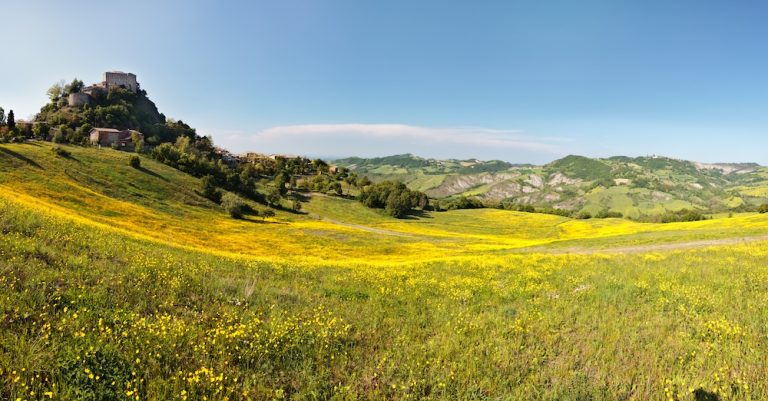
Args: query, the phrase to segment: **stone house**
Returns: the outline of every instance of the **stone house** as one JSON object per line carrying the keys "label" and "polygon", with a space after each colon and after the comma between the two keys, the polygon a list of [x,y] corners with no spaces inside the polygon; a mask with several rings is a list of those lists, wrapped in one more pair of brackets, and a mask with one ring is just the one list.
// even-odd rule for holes
{"label": "stone house", "polygon": [[120,148],[132,143],[132,134],[137,133],[140,139],[144,138],[143,134],[134,130],[120,130],[109,128],[93,128],[90,132],[89,136],[91,145],[111,146],[116,143]]}

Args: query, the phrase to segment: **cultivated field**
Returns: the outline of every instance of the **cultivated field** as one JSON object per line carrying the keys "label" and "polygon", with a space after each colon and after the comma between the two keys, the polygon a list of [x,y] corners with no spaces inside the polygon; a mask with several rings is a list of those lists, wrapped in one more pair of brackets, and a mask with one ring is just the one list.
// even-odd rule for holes
{"label": "cultivated field", "polygon": [[751,213],[693,223],[645,224],[620,219],[586,220],[487,209],[433,213],[408,220],[394,220],[349,200],[312,195],[303,214],[279,212],[275,218],[238,221],[196,193],[200,185],[196,179],[145,158],[139,171],[128,166],[126,152],[68,147],[71,158],[56,157],[48,144],[0,145],[0,399],[211,399],[398,399],[695,400],[765,399],[768,395],[768,346],[765,340],[768,333],[768,247],[760,239],[768,233],[768,216]]}

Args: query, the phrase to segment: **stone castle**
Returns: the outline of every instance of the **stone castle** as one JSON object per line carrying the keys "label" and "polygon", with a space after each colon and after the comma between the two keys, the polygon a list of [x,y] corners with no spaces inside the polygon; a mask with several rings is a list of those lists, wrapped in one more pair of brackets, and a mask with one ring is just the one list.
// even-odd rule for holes
{"label": "stone castle", "polygon": [[81,107],[90,103],[91,99],[101,93],[106,93],[112,88],[122,88],[137,92],[139,87],[135,74],[116,71],[104,72],[103,81],[86,87],[81,92],[69,94],[68,103],[70,107]]}

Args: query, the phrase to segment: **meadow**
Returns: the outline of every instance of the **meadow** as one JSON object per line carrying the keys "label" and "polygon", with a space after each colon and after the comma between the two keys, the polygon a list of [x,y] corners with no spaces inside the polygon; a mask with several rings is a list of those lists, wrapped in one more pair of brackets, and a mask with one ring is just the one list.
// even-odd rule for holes
{"label": "meadow", "polygon": [[750,214],[691,223],[647,224],[618,219],[586,220],[487,209],[434,213],[407,220],[394,220],[349,200],[316,195],[305,205],[306,214],[279,212],[275,218],[237,221],[197,194],[198,180],[144,158],[141,171],[128,167],[125,152],[71,147],[71,158],[55,157],[48,144],[0,145],[0,399],[183,400],[529,399],[556,400],[734,400],[767,398],[768,335],[768,250],[764,241],[662,251],[610,252],[613,246],[675,244],[704,239],[737,239],[765,235],[768,217]]}

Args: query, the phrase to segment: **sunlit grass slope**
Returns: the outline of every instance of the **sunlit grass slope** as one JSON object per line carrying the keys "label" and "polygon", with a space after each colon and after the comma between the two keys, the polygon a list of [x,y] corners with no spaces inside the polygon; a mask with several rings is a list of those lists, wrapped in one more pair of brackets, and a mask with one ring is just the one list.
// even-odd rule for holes
{"label": "sunlit grass slope", "polygon": [[143,157],[141,171],[127,167],[127,153],[71,147],[72,158],[55,157],[48,144],[0,145],[0,400],[281,400],[531,400],[758,400],[768,398],[768,307],[768,248],[765,242],[663,252],[560,254],[561,248],[593,250],[625,244],[653,244],[713,238],[737,238],[766,234],[766,217],[755,215],[667,225],[641,224],[619,219],[587,220],[493,210],[469,210],[431,214],[408,220],[394,220],[352,201],[315,195],[305,207],[309,214],[280,213],[267,221],[236,221],[196,193],[197,180]]}
{"label": "sunlit grass slope", "polygon": [[323,265],[258,261],[248,257],[230,257],[181,249],[1,201],[0,210],[0,399],[142,400],[339,399],[403,400],[514,399],[758,400],[768,398],[768,346],[765,341],[768,324],[768,254],[764,243],[658,254],[608,255],[478,255],[463,260],[375,265],[340,261]]}
{"label": "sunlit grass slope", "polygon": [[378,262],[383,263],[418,261],[470,256],[479,251],[504,252],[527,247],[570,247],[585,244],[596,247],[756,235],[768,233],[768,216],[752,214],[701,222],[666,224],[644,224],[621,219],[575,220],[556,216],[489,209],[432,213],[406,220],[393,219],[350,200],[315,195],[305,207],[307,214],[281,212],[273,219],[232,220],[218,206],[197,194],[200,185],[197,179],[146,158],[142,158],[142,168],[137,170],[127,165],[128,153],[106,149],[67,147],[72,157],[55,156],[48,143],[0,145],[0,197],[33,208],[106,229],[177,246],[225,255],[247,255],[267,260]]}

